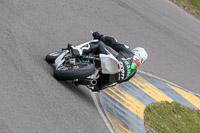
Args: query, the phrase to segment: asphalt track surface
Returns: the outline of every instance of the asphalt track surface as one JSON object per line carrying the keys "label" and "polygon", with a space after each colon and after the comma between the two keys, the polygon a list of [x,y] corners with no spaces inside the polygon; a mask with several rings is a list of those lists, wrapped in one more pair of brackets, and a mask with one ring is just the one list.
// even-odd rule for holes
{"label": "asphalt track surface", "polygon": [[109,132],[98,112],[92,100],[89,90],[83,87],[75,87],[67,83],[58,81],[53,78],[52,73],[53,68],[43,60],[48,52],[54,51],[67,46],[67,42],[75,45],[90,40],[91,36],[90,30],[97,31],[104,34],[116,37],[118,41],[123,42],[133,48],[137,46],[145,47],[149,55],[149,60],[139,69],[166,79],[175,83],[194,92],[200,93],[199,81],[200,77],[200,22],[180,9],[166,0],[142,0],[138,1],[134,0],[128,0],[124,1],[120,0],[59,0],[0,0],[0,132],[21,132],[19,133],[27,132],[31,133],[40,132],[58,133],[67,132],[81,132],[94,133]]}

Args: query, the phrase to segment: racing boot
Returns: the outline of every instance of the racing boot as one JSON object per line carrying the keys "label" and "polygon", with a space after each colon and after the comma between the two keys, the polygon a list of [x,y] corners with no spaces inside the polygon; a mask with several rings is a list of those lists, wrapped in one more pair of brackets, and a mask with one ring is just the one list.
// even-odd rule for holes
{"label": "racing boot", "polygon": [[96,86],[90,88],[90,90],[93,92],[97,92],[95,93],[100,92],[99,86],[98,85],[94,85]]}

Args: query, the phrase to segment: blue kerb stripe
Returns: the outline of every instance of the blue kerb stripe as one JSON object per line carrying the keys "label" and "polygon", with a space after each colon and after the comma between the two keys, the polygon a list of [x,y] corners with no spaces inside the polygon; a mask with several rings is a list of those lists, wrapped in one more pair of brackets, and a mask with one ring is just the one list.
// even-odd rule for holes
{"label": "blue kerb stripe", "polygon": [[156,100],[151,97],[147,94],[132,83],[128,81],[129,82],[125,82],[117,85],[120,87],[120,88],[132,96],[145,105],[151,104],[152,102],[156,102]]}
{"label": "blue kerb stripe", "polygon": [[172,99],[177,102],[187,106],[190,107],[197,109],[197,107],[196,107],[188,101],[178,93],[162,81],[158,80],[154,78],[149,77],[142,75],[141,76],[156,87]]}
{"label": "blue kerb stripe", "polygon": [[130,111],[125,107],[121,104],[115,100],[107,94],[105,92],[101,91],[99,95],[100,102],[103,108],[110,113],[116,118],[123,123],[138,133],[145,133],[144,125],[144,121],[135,114]]}
{"label": "blue kerb stripe", "polygon": [[200,100],[200,96],[198,95],[194,95],[197,96]]}

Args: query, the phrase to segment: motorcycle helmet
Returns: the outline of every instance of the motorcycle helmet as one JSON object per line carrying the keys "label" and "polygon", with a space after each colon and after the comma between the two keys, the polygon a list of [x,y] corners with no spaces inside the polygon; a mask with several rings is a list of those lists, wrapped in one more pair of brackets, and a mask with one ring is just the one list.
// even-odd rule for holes
{"label": "motorcycle helmet", "polygon": [[136,55],[136,59],[137,57],[140,61],[140,64],[142,64],[147,60],[148,56],[148,55],[144,48],[138,47],[137,47],[132,50],[132,51],[134,55],[134,58]]}

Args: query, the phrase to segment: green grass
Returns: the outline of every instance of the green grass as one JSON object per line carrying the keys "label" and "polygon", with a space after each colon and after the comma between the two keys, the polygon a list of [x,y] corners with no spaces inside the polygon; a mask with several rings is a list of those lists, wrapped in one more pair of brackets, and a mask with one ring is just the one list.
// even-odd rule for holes
{"label": "green grass", "polygon": [[180,104],[176,102],[168,103],[170,102],[157,102],[147,106],[144,112],[144,120],[148,123],[155,129],[160,133],[200,133],[200,111],[188,107]]}
{"label": "green grass", "polygon": [[191,0],[192,3],[199,8],[200,8],[200,0]]}
{"label": "green grass", "polygon": [[200,19],[200,0],[169,0],[173,2],[186,11],[197,18],[198,19]]}

